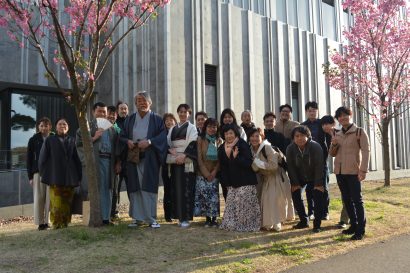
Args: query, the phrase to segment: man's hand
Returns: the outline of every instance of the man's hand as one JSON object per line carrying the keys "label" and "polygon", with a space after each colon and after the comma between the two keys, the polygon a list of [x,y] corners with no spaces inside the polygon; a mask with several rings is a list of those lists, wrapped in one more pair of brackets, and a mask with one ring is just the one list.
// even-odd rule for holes
{"label": "man's hand", "polygon": [[132,140],[128,140],[127,143],[129,149],[133,149],[134,148],[134,144]]}
{"label": "man's hand", "polygon": [[115,168],[115,173],[118,174],[121,172],[121,161],[117,161],[115,165],[115,167],[114,170]]}
{"label": "man's hand", "polygon": [[366,177],[366,172],[360,171],[359,170],[358,179],[360,182],[364,180]]}
{"label": "man's hand", "polygon": [[142,140],[138,142],[138,146],[139,148],[144,150],[145,149],[149,147],[150,143],[149,144],[148,140]]}
{"label": "man's hand", "polygon": [[99,128],[95,133],[94,137],[92,139],[93,143],[94,142],[98,139],[100,138],[104,131],[103,129]]}
{"label": "man's hand", "polygon": [[30,179],[29,182],[30,185],[33,186],[33,179]]}

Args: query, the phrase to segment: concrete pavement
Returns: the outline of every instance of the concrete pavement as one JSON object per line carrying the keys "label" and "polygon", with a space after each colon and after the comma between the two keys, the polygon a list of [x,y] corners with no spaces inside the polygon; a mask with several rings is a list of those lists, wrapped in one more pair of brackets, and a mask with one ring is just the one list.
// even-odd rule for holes
{"label": "concrete pavement", "polygon": [[295,267],[289,270],[284,271],[280,273],[347,273],[410,273],[410,234],[405,234],[377,243],[359,248],[351,251],[345,254],[335,256],[309,264]]}

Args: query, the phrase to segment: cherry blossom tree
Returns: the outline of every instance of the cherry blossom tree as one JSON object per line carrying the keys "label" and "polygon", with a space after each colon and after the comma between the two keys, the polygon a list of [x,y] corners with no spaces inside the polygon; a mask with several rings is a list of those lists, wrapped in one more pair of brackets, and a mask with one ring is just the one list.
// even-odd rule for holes
{"label": "cherry blossom tree", "polygon": [[[170,2],[169,0],[22,0],[0,0],[0,27],[7,29],[8,36],[22,47],[28,42],[29,46],[38,52],[46,70],[46,78],[61,91],[75,108],[83,140],[86,168],[86,175],[88,183],[91,210],[89,226],[98,226],[102,224],[100,212],[96,167],[86,113],[96,85],[110,59],[111,55],[118,46],[132,31],[141,27],[152,17],[157,16],[157,10]],[[57,75],[58,70],[66,74],[70,84],[70,89],[65,88]],[[51,56],[44,44],[53,45],[55,49]],[[120,32],[119,28],[120,24],[126,25],[125,30]]]}
{"label": "cherry blossom tree", "polygon": [[380,133],[383,155],[383,165],[385,173],[385,186],[390,186],[390,159],[389,136],[389,126],[392,120],[401,116],[410,107],[410,26],[409,1],[401,0],[345,0],[342,7],[351,13],[354,19],[354,25],[343,32],[346,44],[342,48],[342,52],[330,52],[332,64],[324,64],[324,71],[331,87],[339,90],[356,103],[370,119],[374,120]]}

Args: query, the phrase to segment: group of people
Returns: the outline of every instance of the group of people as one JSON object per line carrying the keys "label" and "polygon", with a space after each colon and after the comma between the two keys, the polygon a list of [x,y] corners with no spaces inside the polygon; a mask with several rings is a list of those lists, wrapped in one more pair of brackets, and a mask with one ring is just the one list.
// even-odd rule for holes
{"label": "group of people", "polygon": [[[177,108],[177,118],[171,113],[165,113],[162,118],[151,110],[152,101],[147,91],[137,92],[134,100],[137,111],[129,116],[127,103],[119,102],[116,107],[97,102],[93,108],[93,119],[89,123],[99,184],[101,215],[104,225],[110,225],[113,218],[118,217],[117,205],[122,181],[126,183],[129,202],[129,215],[133,220],[129,227],[148,225],[153,228],[160,228],[157,218],[158,187],[161,175],[164,187],[163,203],[165,220],[171,223],[175,218],[181,228],[189,227],[193,217],[206,217],[204,227],[218,227],[222,229],[236,231],[281,230],[283,222],[295,219],[295,211],[300,221],[293,228],[300,229],[309,227],[309,222],[313,219],[313,232],[321,232],[321,220],[329,220],[329,182],[328,155],[335,157],[333,170],[344,202],[339,225],[344,229],[349,222],[351,227],[343,230],[343,234],[351,234],[354,240],[362,239],[365,232],[366,219],[361,191],[361,181],[366,178],[370,151],[368,137],[365,130],[356,126],[352,121],[352,111],[344,106],[337,108],[334,119],[330,114],[318,119],[318,103],[309,101],[305,107],[307,120],[301,124],[291,120],[292,107],[287,104],[280,106],[278,122],[275,113],[269,112],[263,116],[264,129],[255,126],[250,110],[242,112],[240,126],[233,110],[228,108],[223,110],[219,119],[209,118],[205,112],[197,112],[194,117],[195,125],[189,121],[192,111],[188,104],[180,104]],[[65,227],[70,222],[71,216],[70,206],[76,190],[86,199],[88,194],[86,179],[84,175],[85,157],[81,132],[75,139],[67,135],[68,125],[66,118],[58,119],[56,123],[56,134],[51,136],[51,121],[46,118],[39,120],[39,132],[29,141],[27,169],[34,190],[35,222],[41,230],[48,227],[48,202],[50,198],[50,216],[53,227]],[[97,118],[107,118],[113,125],[108,129],[98,128]],[[217,220],[220,215],[220,186],[225,202],[224,213],[220,225]],[[341,126],[340,130],[335,129],[335,118]],[[303,192],[306,192],[307,212],[304,203]]]}

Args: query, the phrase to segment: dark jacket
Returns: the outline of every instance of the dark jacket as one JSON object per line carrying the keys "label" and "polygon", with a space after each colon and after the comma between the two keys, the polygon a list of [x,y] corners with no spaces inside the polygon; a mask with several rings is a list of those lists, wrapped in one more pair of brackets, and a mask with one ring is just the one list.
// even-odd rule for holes
{"label": "dark jacket", "polygon": [[27,150],[27,168],[28,178],[29,180],[33,179],[34,174],[39,172],[38,163],[38,161],[41,149],[44,141],[43,142],[43,137],[41,133],[35,133],[29,140]]}
{"label": "dark jacket", "polygon": [[53,136],[49,136],[45,141],[40,153],[39,162],[38,161],[41,178],[41,182],[50,185],[64,186],[71,187],[75,187],[79,185],[82,178],[82,169],[81,162],[78,156],[74,138],[70,136],[66,136],[62,142],[57,135]]}
{"label": "dark jacket", "polygon": [[314,141],[309,139],[303,151],[300,151],[298,147],[295,143],[291,143],[288,147],[286,152],[288,171],[289,178],[292,185],[300,185],[305,184],[309,182],[313,182],[315,186],[323,186],[323,174],[324,176],[323,167],[323,152],[321,147],[318,143]]}
{"label": "dark jacket", "polygon": [[322,128],[320,121],[320,119],[316,119],[316,120],[312,122],[308,120],[300,124],[307,126],[311,132],[312,137],[312,141],[313,140],[318,143],[321,146],[323,153],[324,162],[325,164],[328,156],[328,152],[331,140],[331,136],[325,133]]}
{"label": "dark jacket", "polygon": [[274,146],[278,147],[280,151],[284,154],[286,154],[286,147],[291,143],[286,139],[285,139],[284,135],[275,131],[274,129],[264,129],[265,139],[269,141],[270,142],[272,146]]}
{"label": "dark jacket", "polygon": [[254,128],[256,128],[255,124],[252,121],[250,125],[247,125],[243,123],[241,123],[241,126],[244,130],[248,140],[249,140],[250,136],[249,135],[250,131]]}
{"label": "dark jacket", "polygon": [[255,172],[252,169],[253,157],[249,145],[240,137],[236,145],[240,151],[235,159],[232,154],[228,159],[226,154],[224,145],[221,145],[218,149],[218,157],[220,164],[220,181],[222,185],[227,187],[230,186],[237,188],[238,187],[249,185],[257,185],[257,180]]}

